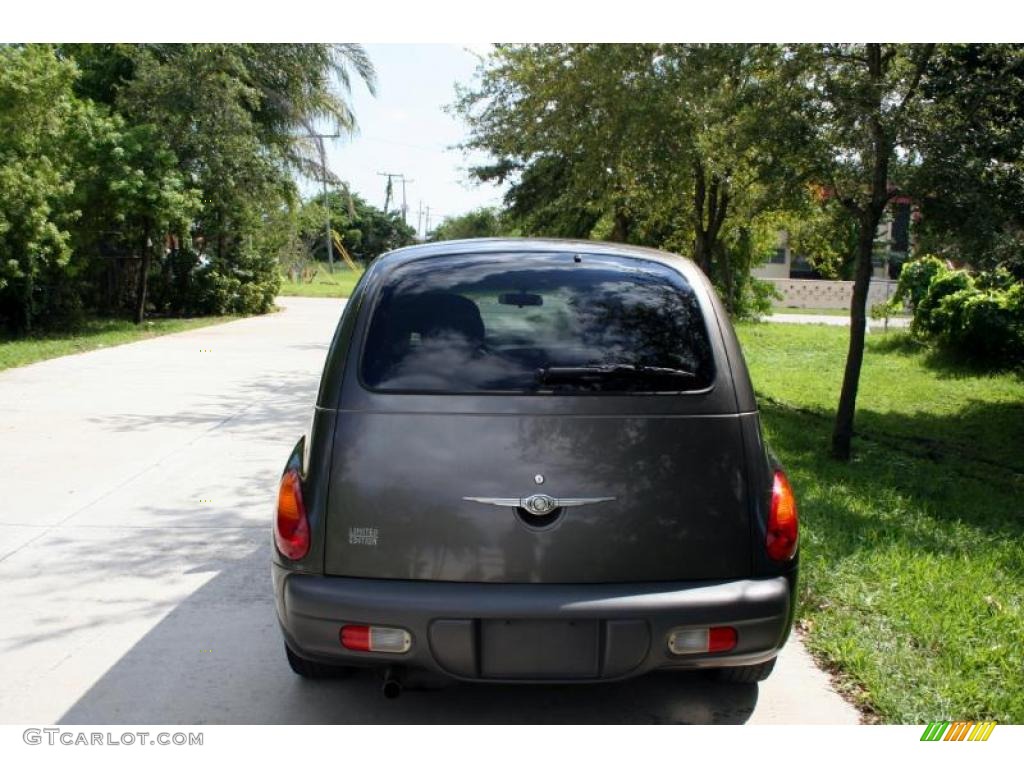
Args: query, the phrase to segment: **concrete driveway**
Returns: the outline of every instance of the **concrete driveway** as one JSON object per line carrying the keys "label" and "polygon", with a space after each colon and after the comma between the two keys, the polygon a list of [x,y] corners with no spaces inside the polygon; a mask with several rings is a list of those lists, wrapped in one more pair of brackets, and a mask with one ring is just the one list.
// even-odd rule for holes
{"label": "concrete driveway", "polygon": [[790,641],[772,678],[760,686],[725,686],[699,675],[661,675],[614,685],[569,687],[453,686],[437,691],[410,691],[396,701],[385,700],[370,673],[345,681],[307,682],[289,672],[275,621],[269,581],[269,522],[281,466],[309,416],[327,346],[343,302],[323,299],[282,299],[283,312],[41,363],[0,374],[0,723],[156,723],[535,722],[618,723],[681,722],[856,723],[858,713],[839,697],[796,640]]}

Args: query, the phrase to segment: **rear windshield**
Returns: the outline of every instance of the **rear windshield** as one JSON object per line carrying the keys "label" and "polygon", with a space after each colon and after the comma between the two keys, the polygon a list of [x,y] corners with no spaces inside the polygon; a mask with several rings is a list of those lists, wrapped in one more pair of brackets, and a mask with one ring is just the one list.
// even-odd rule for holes
{"label": "rear windshield", "polygon": [[715,374],[708,334],[694,290],[678,272],[655,262],[634,259],[583,255],[576,261],[571,253],[494,257],[448,257],[418,261],[396,269],[375,306],[365,344],[361,370],[363,383],[373,390],[439,393],[529,393],[572,394],[642,392],[682,392],[708,388]]}

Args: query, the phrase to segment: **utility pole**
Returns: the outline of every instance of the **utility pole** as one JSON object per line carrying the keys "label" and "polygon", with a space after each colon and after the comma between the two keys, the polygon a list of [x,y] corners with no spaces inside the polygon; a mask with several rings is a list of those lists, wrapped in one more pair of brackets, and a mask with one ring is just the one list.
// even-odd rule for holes
{"label": "utility pole", "polygon": [[379,172],[376,174],[387,178],[385,195],[384,210],[385,215],[389,209],[389,205],[393,195],[393,179],[400,179],[402,187],[402,202],[401,207],[403,222],[407,225],[408,211],[406,189],[406,185],[414,182],[416,180],[405,177],[403,173]]}
{"label": "utility pole", "polygon": [[403,175],[401,176],[402,188],[402,207],[403,223],[408,224],[407,217],[408,207],[406,197],[406,183],[414,183],[415,179],[408,179]]}
{"label": "utility pole", "polygon": [[426,240],[429,234],[430,228],[430,220],[431,218],[430,207],[428,204],[426,207],[426,227],[424,231],[424,240]]}
{"label": "utility pole", "polygon": [[379,172],[376,174],[387,178],[385,195],[384,212],[387,213],[388,211],[393,189],[393,184],[392,179],[396,178],[403,179],[403,206],[404,204],[404,175],[400,173],[383,172]]}
{"label": "utility pole", "polygon": [[416,230],[418,236],[425,240],[424,232],[422,228],[423,220],[423,203],[421,198],[419,202],[417,225]]}
{"label": "utility pole", "polygon": [[316,140],[320,156],[323,196],[325,212],[325,227],[326,245],[329,267],[329,271],[333,273],[333,262],[332,231],[330,219],[330,212],[328,196],[326,158],[324,138],[338,138],[340,134],[315,134],[311,133],[310,136]]}

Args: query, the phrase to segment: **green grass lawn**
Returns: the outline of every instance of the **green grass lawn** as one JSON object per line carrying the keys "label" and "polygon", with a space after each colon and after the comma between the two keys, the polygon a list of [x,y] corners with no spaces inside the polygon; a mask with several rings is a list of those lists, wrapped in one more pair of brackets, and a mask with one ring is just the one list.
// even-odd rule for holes
{"label": "green grass lawn", "polygon": [[362,274],[362,270],[354,271],[344,265],[336,265],[333,273],[329,272],[326,267],[320,267],[311,282],[304,281],[292,282],[288,276],[283,276],[279,295],[290,296],[346,298],[350,295],[357,281]]}
{"label": "green grass lawn", "polygon": [[48,359],[132,342],[236,319],[232,316],[216,317],[180,318],[161,318],[145,321],[140,327],[125,319],[90,319],[76,332],[56,333],[30,336],[25,338],[0,338],[0,370],[21,366]]}
{"label": "green grass lawn", "polygon": [[802,518],[801,606],[798,613],[812,651],[839,674],[840,684],[867,709],[888,722],[918,723],[932,719],[993,719],[1024,723],[1024,448],[1024,375],[1017,373],[984,374],[951,364],[918,347],[903,333],[870,336],[860,388],[854,461],[844,465],[826,457],[847,342],[846,328],[744,324],[738,329],[761,403],[765,432],[789,473],[799,499]]}

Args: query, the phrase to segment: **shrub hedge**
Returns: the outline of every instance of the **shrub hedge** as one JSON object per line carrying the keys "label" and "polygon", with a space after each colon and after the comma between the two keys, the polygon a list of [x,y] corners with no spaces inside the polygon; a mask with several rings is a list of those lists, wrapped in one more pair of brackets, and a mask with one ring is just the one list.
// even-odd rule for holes
{"label": "shrub hedge", "polygon": [[964,270],[951,269],[935,257],[928,256],[907,264],[901,274],[895,300],[909,305],[913,310],[912,332],[963,358],[994,367],[1014,366],[1024,363],[1024,286],[1001,270],[973,275]]}

